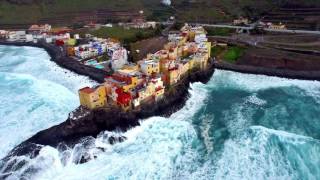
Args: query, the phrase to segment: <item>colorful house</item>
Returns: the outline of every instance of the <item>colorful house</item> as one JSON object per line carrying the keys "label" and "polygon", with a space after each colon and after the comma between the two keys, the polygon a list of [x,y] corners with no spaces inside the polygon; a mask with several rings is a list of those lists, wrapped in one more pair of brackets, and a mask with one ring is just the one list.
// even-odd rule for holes
{"label": "colorful house", "polygon": [[71,38],[67,40],[67,45],[71,46],[75,46],[77,42],[77,40],[72,38]]}
{"label": "colorful house", "polygon": [[49,32],[51,29],[51,25],[47,24],[41,25],[33,24],[35,25],[31,25],[28,30],[29,33],[38,34],[45,32]]}
{"label": "colorful house", "polygon": [[156,74],[160,72],[160,68],[159,61],[151,60],[147,60],[143,61],[140,65],[141,71],[145,74],[149,76],[153,75],[151,74]]}
{"label": "colorful house", "polygon": [[119,88],[116,88],[115,93],[116,91],[117,97],[117,101],[116,101],[118,106],[119,106],[125,111],[129,110],[133,107],[131,106],[132,96],[131,97],[130,93],[124,92],[123,89]]}
{"label": "colorful house", "polygon": [[92,88],[86,87],[79,90],[79,94],[80,102],[81,105],[90,109],[94,109],[104,107],[106,103],[106,91],[104,86],[99,86],[95,88]]}
{"label": "colorful house", "polygon": [[174,68],[169,68],[167,73],[165,75],[164,73],[163,80],[164,81],[166,85],[172,85],[176,83],[177,82],[178,82],[180,76],[178,67],[172,67]]}
{"label": "colorful house", "polygon": [[75,50],[73,46],[68,46],[67,49],[67,56],[75,56]]}
{"label": "colorful house", "polygon": [[[119,107],[125,111],[141,107],[142,104],[147,104],[158,101],[164,97],[166,86],[170,86],[175,84],[185,75],[194,69],[203,69],[207,68],[210,55],[211,55],[211,43],[207,41],[205,30],[201,27],[197,27],[185,26],[182,33],[168,36],[173,40],[165,45],[163,50],[161,50],[153,54],[148,54],[146,58],[140,61],[136,64],[132,63],[127,63],[127,52],[120,47],[109,46],[111,42],[104,43],[99,40],[102,50],[112,54],[112,59],[111,64],[115,71],[112,75],[105,78],[105,82],[103,85],[105,92],[105,98],[109,105],[113,105]],[[95,90],[84,88],[79,92],[82,105],[92,108],[98,107],[103,104],[93,104],[99,101],[97,100],[92,100],[88,94],[92,94]],[[78,51],[91,52],[96,48],[92,46],[81,49]],[[77,55],[77,49],[75,54]]]}

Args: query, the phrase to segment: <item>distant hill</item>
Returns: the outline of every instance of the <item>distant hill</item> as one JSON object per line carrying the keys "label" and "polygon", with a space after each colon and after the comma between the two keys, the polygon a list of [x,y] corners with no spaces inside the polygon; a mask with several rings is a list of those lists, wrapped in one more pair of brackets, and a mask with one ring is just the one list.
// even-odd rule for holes
{"label": "distant hill", "polygon": [[9,26],[14,24],[23,26],[29,24],[47,22],[59,25],[69,25],[87,21],[104,22],[127,20],[138,15],[139,11],[143,10],[147,19],[160,20],[164,20],[172,15],[176,16],[178,20],[182,21],[205,22],[219,22],[230,21],[235,17],[242,16],[249,16],[253,18],[257,18],[262,14],[284,7],[311,7],[315,6],[320,7],[320,0],[244,0],[171,0],[171,6],[162,5],[161,0],[0,0],[0,24],[2,27]]}

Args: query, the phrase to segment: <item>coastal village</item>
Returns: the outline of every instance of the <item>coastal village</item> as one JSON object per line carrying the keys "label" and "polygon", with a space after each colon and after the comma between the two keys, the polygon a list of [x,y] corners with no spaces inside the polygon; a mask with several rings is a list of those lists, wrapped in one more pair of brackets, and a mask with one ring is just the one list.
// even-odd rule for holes
{"label": "coastal village", "polygon": [[[104,83],[95,87],[85,87],[79,90],[79,96],[81,105],[90,109],[103,108],[103,107],[112,106],[120,107],[122,110],[126,111],[139,108],[142,104],[150,102],[156,102],[162,98],[163,98],[165,92],[182,78],[194,69],[203,69],[207,68],[210,56],[211,42],[208,42],[205,29],[202,27],[193,27],[186,24],[180,31],[182,32],[170,34],[168,38],[169,42],[165,45],[163,49],[153,54],[149,54],[143,59],[135,63],[130,63],[125,60],[125,58],[115,58],[112,64],[114,72],[111,76],[107,76]],[[118,55],[124,57],[124,52]]]}
{"label": "coastal village", "polygon": [[[65,52],[67,56],[71,57],[75,60],[85,65],[104,70],[109,70],[108,65],[112,62],[122,62],[118,59],[127,59],[127,50],[123,48],[118,40],[109,38],[108,39],[102,38],[97,38],[90,34],[85,34],[85,37],[81,38],[79,34],[74,34],[71,36],[73,30],[69,28],[65,27],[53,28],[48,24],[43,25],[31,25],[27,31],[23,30],[15,31],[0,31],[0,37],[5,38],[9,42],[20,42],[33,43],[44,42],[48,44],[53,44],[56,46],[61,48],[61,51]],[[107,57],[103,57],[106,53]]]}
{"label": "coastal village", "polygon": [[[83,39],[78,33],[71,36],[72,29],[66,28],[53,28],[48,24],[43,25],[31,25],[27,31],[0,31],[1,36],[10,42],[28,42],[33,43],[44,42],[48,44],[53,44],[73,60],[85,65],[105,71],[109,75],[105,77],[103,83],[95,87],[85,87],[79,90],[79,97],[81,106],[91,110],[100,108],[111,107],[118,107],[125,111],[139,109],[142,104],[158,101],[164,97],[165,92],[175,85],[182,78],[194,70],[202,70],[207,68],[211,54],[211,44],[206,37],[207,31],[201,26],[193,26],[186,24],[178,31],[173,31],[168,34],[168,41],[162,49],[152,54],[147,54],[147,56],[135,63],[128,61],[128,50],[121,45],[120,40],[109,38],[99,38],[87,33]],[[152,28],[156,25],[151,22],[136,21],[138,22],[124,24],[128,26],[135,28]]]}

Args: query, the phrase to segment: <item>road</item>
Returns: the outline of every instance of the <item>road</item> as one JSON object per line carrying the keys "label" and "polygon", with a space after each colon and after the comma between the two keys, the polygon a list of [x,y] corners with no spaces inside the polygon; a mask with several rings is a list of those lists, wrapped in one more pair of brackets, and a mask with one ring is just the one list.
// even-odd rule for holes
{"label": "road", "polygon": [[[224,28],[241,29],[246,30],[250,30],[254,29],[254,27],[253,25],[249,26],[236,26],[232,25],[216,24],[205,24],[193,23],[189,23],[192,25],[198,25],[206,27],[213,27]],[[281,30],[276,29],[264,28],[265,31],[270,32],[288,33],[301,34],[313,34],[320,35],[320,31],[301,30],[291,30],[287,29]]]}

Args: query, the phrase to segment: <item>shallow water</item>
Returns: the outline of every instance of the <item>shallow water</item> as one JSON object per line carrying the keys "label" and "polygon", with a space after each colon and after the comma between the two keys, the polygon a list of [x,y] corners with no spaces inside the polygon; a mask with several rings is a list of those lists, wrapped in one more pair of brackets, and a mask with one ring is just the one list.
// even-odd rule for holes
{"label": "shallow water", "polygon": [[[193,83],[190,89],[190,98],[182,109],[168,118],[154,117],[142,121],[141,125],[126,132],[104,132],[96,138],[86,138],[73,149],[61,146],[57,149],[49,147],[44,147],[36,159],[30,160],[26,157],[22,158],[28,161],[27,165],[12,174],[9,178],[16,179],[22,178],[31,179],[320,179],[320,86],[320,82],[312,81],[291,80],[273,77],[246,74],[217,70],[212,78],[207,84]],[[126,141],[111,146],[107,140],[109,136],[123,135],[127,137]],[[96,158],[84,164],[76,164],[83,153]]]}

